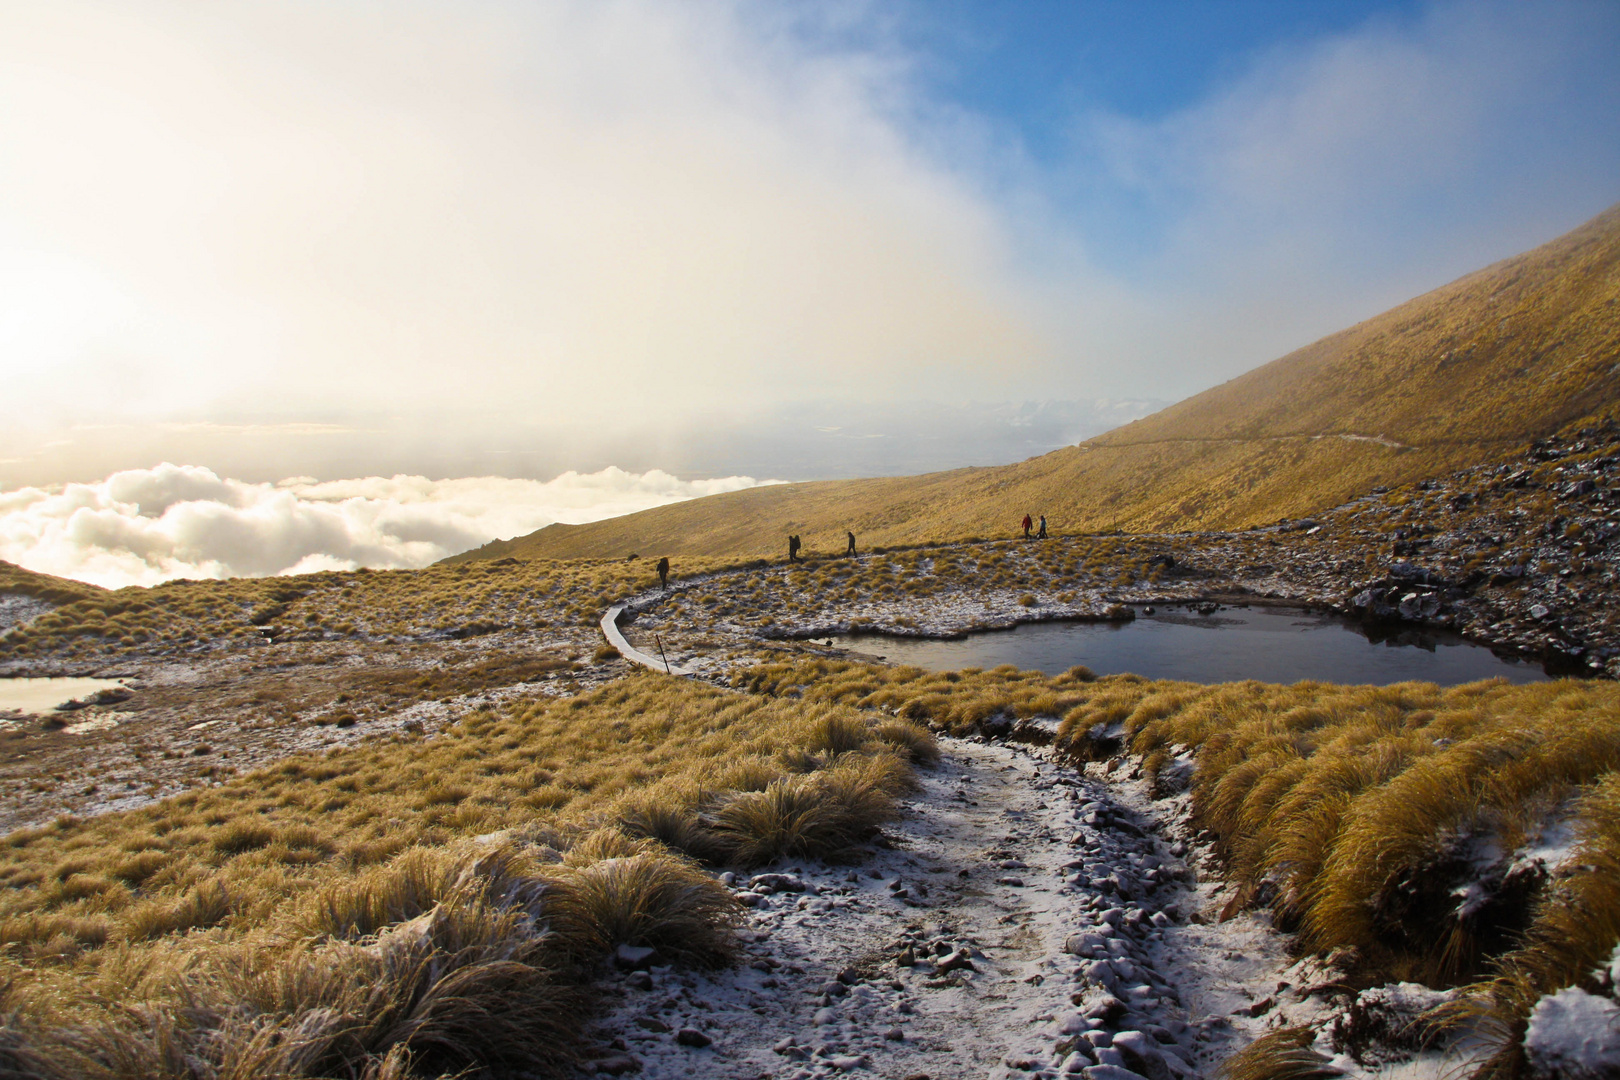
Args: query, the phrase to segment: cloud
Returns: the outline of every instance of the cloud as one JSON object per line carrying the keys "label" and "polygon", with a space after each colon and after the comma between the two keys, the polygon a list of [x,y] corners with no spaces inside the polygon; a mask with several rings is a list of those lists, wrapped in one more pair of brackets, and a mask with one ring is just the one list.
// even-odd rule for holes
{"label": "cloud", "polygon": [[[205,461],[227,475],[497,472],[494,453],[523,449],[530,476],[610,461],[671,463],[720,416],[735,430],[801,402],[904,403],[1168,397],[1194,392],[1486,263],[1556,235],[1620,197],[1620,7],[1600,3],[1438,2],[1230,62],[1204,98],[1166,117],[1090,110],[1072,117],[1073,151],[1059,163],[1021,151],[1015,136],[933,95],[929,58],[904,44],[905,5],[772,3],[765,0],[411,0],[407,1],[58,0],[0,7],[0,476],[40,484],[163,459]],[[871,450],[851,472],[893,472],[895,458],[875,439]],[[38,453],[65,430],[77,441],[71,452]]]}
{"label": "cloud", "polygon": [[560,423],[781,399],[809,380],[820,394],[897,392],[919,379],[1026,365],[1048,351],[1007,276],[997,215],[964,178],[929,162],[884,113],[899,77],[874,56],[813,50],[762,7],[719,2],[418,3],[386,8],[360,3],[61,2],[0,11],[0,98],[28,106],[0,111],[0,148],[27,169],[0,169],[0,275],[40,284],[0,313],[22,352],[0,353],[12,386],[0,413],[180,417],[199,408],[400,411],[478,410]]}
{"label": "cloud", "polygon": [[433,481],[419,476],[369,477],[319,483],[303,476],[272,484],[251,484],[219,476],[206,468],[165,464],[155,468],[117,472],[99,483],[0,491],[0,558],[34,570],[106,586],[149,585],[179,577],[214,578],[300,573],[331,569],[420,567],[492,540],[525,534],[553,522],[582,523],[696,497],[755,486],[761,482],[744,476],[686,482],[656,470],[636,475],[613,467],[589,474],[569,472],[546,482],[485,477]]}
{"label": "cloud", "polygon": [[1471,0],[1428,4],[1408,19],[1375,18],[1348,32],[1277,46],[1255,57],[1201,101],[1161,119],[1094,113],[1077,119],[1075,156],[1068,164],[1087,194],[1087,229],[1100,234],[1112,214],[1137,231],[1110,253],[1111,273],[1141,305],[1138,324],[1127,331],[1128,377],[1195,391],[1492,262],[1553,238],[1620,199],[1620,69],[1612,61],[1620,40],[1620,7],[1585,3],[1526,4]]}

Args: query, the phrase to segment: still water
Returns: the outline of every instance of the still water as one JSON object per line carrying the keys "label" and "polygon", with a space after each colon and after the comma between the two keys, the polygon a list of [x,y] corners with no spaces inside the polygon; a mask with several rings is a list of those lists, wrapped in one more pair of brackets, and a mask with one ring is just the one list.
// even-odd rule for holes
{"label": "still water", "polygon": [[82,700],[102,690],[109,690],[121,687],[121,683],[115,680],[86,678],[0,678],[0,712],[13,711],[36,714],[48,713],[57,705],[75,699]]}
{"label": "still water", "polygon": [[1338,617],[1282,607],[1224,608],[1205,616],[1190,608],[1160,608],[1151,616],[1137,609],[1137,619],[1127,623],[1048,622],[1022,625],[1012,630],[977,633],[960,640],[940,641],[866,634],[839,636],[837,644],[936,671],[1009,664],[1054,675],[1080,664],[1099,674],[1133,673],[1146,677],[1209,683],[1255,679],[1276,684],[1310,680],[1355,684],[1386,684],[1414,680],[1450,685],[1497,677],[1516,683],[1543,681],[1550,677],[1537,662],[1503,658],[1459,635],[1406,627],[1379,631]]}

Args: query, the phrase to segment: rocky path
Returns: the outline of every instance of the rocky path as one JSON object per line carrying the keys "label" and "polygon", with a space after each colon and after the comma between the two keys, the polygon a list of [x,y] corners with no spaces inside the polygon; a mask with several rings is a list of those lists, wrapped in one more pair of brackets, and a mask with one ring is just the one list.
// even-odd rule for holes
{"label": "rocky path", "polygon": [[805,1078],[850,1073],[908,1080],[1078,1074],[1097,1080],[1168,1080],[1213,1074],[1214,1063],[1250,1038],[1270,1004],[1255,999],[1287,962],[1276,934],[1246,916],[1216,926],[1199,914],[1212,904],[1208,886],[1194,885],[1181,842],[1168,843],[1142,793],[1054,765],[1039,748],[944,738],[945,761],[925,775],[902,820],[887,830],[893,846],[855,867],[793,864],[731,883],[751,910],[744,957],[736,968],[707,975],[651,966],[619,973],[607,991],[616,1001],[597,1034],[602,1054],[589,1067],[599,1073],[668,1077]]}

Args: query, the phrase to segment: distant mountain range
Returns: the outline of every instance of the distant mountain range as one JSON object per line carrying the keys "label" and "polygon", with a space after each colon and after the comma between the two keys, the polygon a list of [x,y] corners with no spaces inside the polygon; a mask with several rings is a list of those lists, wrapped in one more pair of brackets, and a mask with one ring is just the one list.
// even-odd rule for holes
{"label": "distant mountain range", "polygon": [[[1064,531],[1233,529],[1311,513],[1381,486],[1435,475],[1499,456],[1620,401],[1620,212],[1618,205],[1558,240],[1481,270],[1143,419],[1014,465],[960,468],[917,475],[770,486],[700,499],[586,525],[557,525],[455,557],[456,561],[506,556],[567,558],[642,555],[777,555],[791,533],[803,536],[807,550],[842,550],[848,529],[866,546],[1010,534],[1025,513],[1047,515],[1051,528]],[[1030,447],[1108,406],[1068,404],[993,410],[976,422],[968,411],[957,440],[964,454],[985,452],[974,423],[1006,433],[1031,432]],[[836,446],[840,438],[890,437],[877,416],[859,426],[822,431],[809,453]]]}

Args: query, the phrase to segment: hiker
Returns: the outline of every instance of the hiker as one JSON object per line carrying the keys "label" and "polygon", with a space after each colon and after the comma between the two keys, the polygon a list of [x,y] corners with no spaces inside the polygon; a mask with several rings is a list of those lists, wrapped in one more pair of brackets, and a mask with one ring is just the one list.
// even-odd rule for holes
{"label": "hiker", "polygon": [[659,576],[662,590],[667,591],[667,584],[670,567],[669,561],[667,557],[662,557],[657,564],[657,572]]}
{"label": "hiker", "polygon": [[1038,538],[1043,539],[1047,539],[1047,524],[1045,516],[1041,514],[1039,521]]}
{"label": "hiker", "polygon": [[1031,517],[1026,513],[1022,520],[1022,525],[1023,535],[1026,540],[1030,538],[1031,531],[1033,523]]}
{"label": "hiker", "polygon": [[798,535],[790,535],[788,543],[788,561],[793,562],[798,561],[798,553],[801,546],[801,542]]}
{"label": "hiker", "polygon": [[846,556],[851,557],[856,555],[856,540],[853,532],[847,532],[848,541],[847,545]]}

